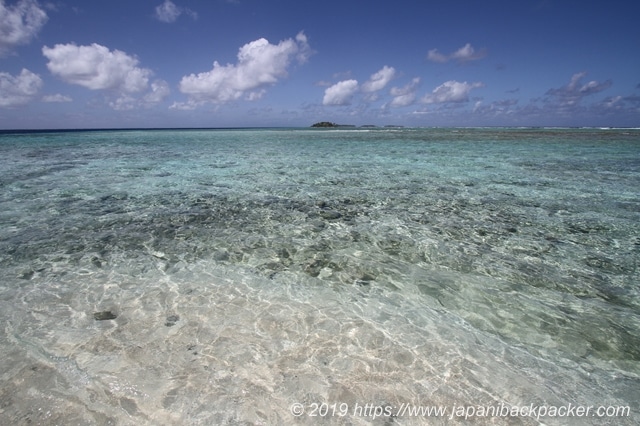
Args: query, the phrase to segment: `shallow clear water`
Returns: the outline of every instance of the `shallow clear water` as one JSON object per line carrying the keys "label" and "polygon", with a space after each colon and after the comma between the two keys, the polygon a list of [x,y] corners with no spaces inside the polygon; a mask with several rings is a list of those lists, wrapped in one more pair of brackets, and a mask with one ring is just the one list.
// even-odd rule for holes
{"label": "shallow clear water", "polygon": [[[454,423],[466,420],[404,416],[371,418],[354,406],[464,406],[595,405],[630,407],[630,417],[498,417],[470,419],[481,424],[638,424],[640,387],[640,130],[534,129],[383,129],[353,130],[247,130],[114,131],[0,134],[0,378],[0,424],[317,424]],[[346,416],[310,417],[313,404],[347,404]],[[306,413],[295,418],[289,410],[295,401],[304,405]],[[115,319],[98,319],[93,315],[109,311]]]}

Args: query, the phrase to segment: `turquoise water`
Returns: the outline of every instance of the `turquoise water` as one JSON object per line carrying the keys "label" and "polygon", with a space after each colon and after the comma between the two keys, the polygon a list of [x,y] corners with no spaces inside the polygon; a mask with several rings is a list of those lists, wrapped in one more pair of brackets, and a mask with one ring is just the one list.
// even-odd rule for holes
{"label": "turquoise water", "polygon": [[[640,389],[640,130],[628,129],[241,129],[237,130],[171,130],[14,133],[0,135],[0,321],[0,423],[5,424],[382,424],[457,424],[638,424]],[[402,415],[374,417],[356,409],[367,404],[398,408],[404,403],[419,406],[600,406],[629,407],[630,416],[432,418]],[[345,408],[344,415],[311,416],[320,404]],[[304,414],[294,418],[290,406],[303,403]]]}

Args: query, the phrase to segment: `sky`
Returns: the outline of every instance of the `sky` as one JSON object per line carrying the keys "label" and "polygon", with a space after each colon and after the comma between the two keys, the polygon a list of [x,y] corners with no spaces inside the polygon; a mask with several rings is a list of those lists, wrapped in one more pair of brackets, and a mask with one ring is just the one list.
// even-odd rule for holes
{"label": "sky", "polygon": [[211,127],[305,127],[322,120],[341,124],[464,127],[487,126],[640,127],[640,2],[629,0],[588,1],[558,0],[321,0],[121,0],[99,1],[75,0],[0,0],[0,129]]}

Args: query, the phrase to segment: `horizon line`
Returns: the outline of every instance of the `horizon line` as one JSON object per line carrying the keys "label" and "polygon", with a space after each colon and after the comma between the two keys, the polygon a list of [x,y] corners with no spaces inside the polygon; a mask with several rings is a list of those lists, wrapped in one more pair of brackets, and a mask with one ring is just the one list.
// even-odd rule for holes
{"label": "horizon line", "polygon": [[381,126],[375,125],[340,125],[325,128],[319,127],[315,127],[311,126],[240,126],[218,127],[115,127],[61,128],[24,128],[0,129],[0,134],[44,133],[61,132],[127,131],[155,131],[188,130],[218,130],[283,129],[309,129],[323,131],[329,131],[333,129],[346,130],[352,129],[356,130],[361,129],[388,129],[392,128],[401,129],[524,129],[538,129],[543,130],[550,129],[568,129],[615,130],[640,130],[640,127],[587,126],[419,126],[385,125]]}

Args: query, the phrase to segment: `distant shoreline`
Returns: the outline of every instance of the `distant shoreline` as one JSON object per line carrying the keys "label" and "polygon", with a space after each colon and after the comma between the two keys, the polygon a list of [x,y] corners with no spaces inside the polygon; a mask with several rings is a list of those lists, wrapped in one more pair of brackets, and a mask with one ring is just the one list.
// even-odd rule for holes
{"label": "distant shoreline", "polygon": [[68,128],[0,129],[0,135],[9,134],[50,133],[96,132],[121,131],[194,131],[217,130],[284,130],[289,129],[293,130],[318,129],[395,129],[445,129],[460,130],[464,129],[491,130],[498,130],[502,129],[509,130],[600,130],[604,131],[613,130],[640,130],[640,127],[608,127],[604,126],[584,127],[565,127],[543,126],[487,126],[483,127],[467,126],[447,126],[443,127],[437,126],[418,126],[414,127],[410,126],[390,125],[381,126],[371,125],[337,125],[329,127],[313,126],[308,127],[298,126],[287,127],[283,126],[264,127],[260,126],[238,127],[173,127],[109,128]]}
{"label": "distant shoreline", "polygon": [[363,128],[401,128],[406,127],[399,125],[388,125],[380,126],[371,124],[367,124],[358,126],[351,124],[340,124],[327,121],[323,121],[321,122],[317,122],[310,126],[313,128],[354,128],[358,127]]}

